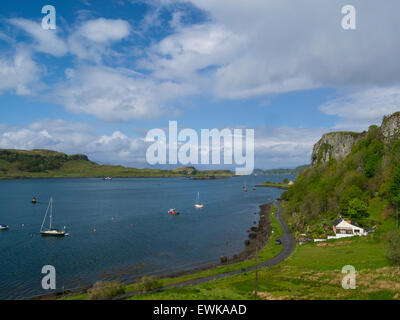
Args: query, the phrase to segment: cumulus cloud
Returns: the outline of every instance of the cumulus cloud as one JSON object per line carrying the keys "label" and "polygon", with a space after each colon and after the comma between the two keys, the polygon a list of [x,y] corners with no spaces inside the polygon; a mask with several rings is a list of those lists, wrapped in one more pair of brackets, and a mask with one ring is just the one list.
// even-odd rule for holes
{"label": "cumulus cloud", "polygon": [[130,27],[128,22],[120,19],[115,20],[111,19],[98,18],[98,19],[88,21],[78,28],[81,35],[91,41],[96,42],[103,43],[122,40],[120,39],[127,37],[130,33]]}
{"label": "cumulus cloud", "polygon": [[321,137],[325,132],[332,130],[328,128],[304,128],[282,127],[260,127],[255,130],[255,166],[259,168],[273,168],[292,167],[297,165],[310,163],[311,154],[313,146]]}
{"label": "cumulus cloud", "polygon": [[85,21],[85,22],[75,25],[74,29],[70,34],[67,39],[68,46],[71,53],[73,54],[79,59],[94,61],[99,64],[102,63],[103,57],[111,55],[117,56],[119,54],[109,48],[113,43],[118,42],[125,38],[129,37],[131,30],[131,26],[127,21],[119,19],[111,19],[99,18]]}
{"label": "cumulus cloud", "polygon": [[336,116],[340,118],[335,127],[337,129],[366,130],[370,124],[375,124],[380,125],[383,116],[393,113],[400,110],[400,87],[396,86],[391,87],[375,87],[344,94],[338,98],[332,100],[320,106],[319,105],[319,110],[326,114]]}
{"label": "cumulus cloud", "polygon": [[19,18],[9,19],[9,21],[11,24],[23,30],[27,33],[33,38],[35,42],[34,46],[36,51],[47,53],[54,56],[62,56],[66,54],[68,49],[64,41],[58,36],[58,32],[55,30],[44,30],[40,24],[27,19]]}
{"label": "cumulus cloud", "polygon": [[9,58],[0,56],[0,93],[7,90],[12,90],[19,95],[26,95],[31,94],[33,89],[39,85],[40,73],[41,69],[32,59],[30,51],[26,48],[21,47]]}
{"label": "cumulus cloud", "polygon": [[145,166],[145,150],[146,144],[142,138],[131,138],[127,136],[119,131],[115,131],[110,135],[97,135],[92,132],[91,127],[83,123],[72,123],[59,119],[57,120],[48,120],[35,122],[27,126],[22,127],[18,126],[10,127],[6,125],[0,125],[0,145],[2,148],[19,149],[49,149],[69,153],[83,153],[88,155],[91,160],[98,161],[102,163],[111,163],[124,164],[128,166]]}
{"label": "cumulus cloud", "polygon": [[94,115],[106,121],[126,121],[132,119],[150,119],[158,116],[169,109],[165,107],[167,102],[176,98],[192,92],[192,89],[188,86],[167,81],[161,82],[156,82],[141,75],[122,69],[109,68],[98,66],[92,67],[83,67],[76,70],[68,70],[67,75],[68,80],[58,84],[53,92],[52,97],[55,101],[64,104],[67,109],[74,112]]}

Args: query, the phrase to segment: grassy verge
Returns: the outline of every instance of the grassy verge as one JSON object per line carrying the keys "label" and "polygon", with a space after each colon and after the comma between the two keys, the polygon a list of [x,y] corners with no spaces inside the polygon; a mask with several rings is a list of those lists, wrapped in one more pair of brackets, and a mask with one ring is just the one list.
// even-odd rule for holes
{"label": "grassy verge", "polygon": [[[400,299],[400,268],[389,266],[382,249],[382,243],[377,236],[372,235],[367,237],[349,238],[341,240],[333,240],[322,243],[310,243],[297,246],[291,256],[281,264],[261,270],[259,274],[259,281],[258,290],[260,299],[396,299]],[[249,273],[200,284],[192,287],[167,290],[163,292],[132,297],[134,299],[253,299],[254,285],[254,271]],[[344,275],[341,271],[344,265],[353,265],[356,270],[356,289],[344,290],[341,285]]]}
{"label": "grassy verge", "polygon": [[256,186],[259,187],[273,187],[283,189],[287,189],[289,188],[289,184],[285,183],[281,183],[277,182],[278,183],[269,182],[265,182],[259,185]]}
{"label": "grassy verge", "polygon": [[[222,265],[192,274],[189,274],[171,278],[164,278],[160,279],[162,286],[165,286],[182,282],[206,277],[216,275],[223,273],[247,268],[255,265],[255,259],[256,258],[228,265]],[[271,206],[270,219],[272,233],[268,242],[260,251],[258,255],[259,263],[263,262],[277,255],[282,250],[282,246],[276,245],[275,240],[283,235],[283,231],[276,217],[277,208],[275,206]],[[78,300],[87,298],[87,294],[80,294],[78,295],[72,295],[64,297],[63,299],[68,300],[74,299]],[[136,291],[138,288],[138,284],[131,284],[126,286],[126,292]]]}

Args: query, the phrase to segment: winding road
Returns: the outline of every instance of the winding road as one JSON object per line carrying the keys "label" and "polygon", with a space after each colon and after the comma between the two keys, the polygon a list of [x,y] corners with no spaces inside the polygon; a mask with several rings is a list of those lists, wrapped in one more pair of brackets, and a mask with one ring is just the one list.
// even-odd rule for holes
{"label": "winding road", "polygon": [[[283,218],[281,213],[282,209],[278,201],[274,202],[278,209],[276,215],[279,223],[284,231],[284,235],[279,239],[281,239],[283,248],[279,254],[268,260],[262,263],[258,263],[258,268],[264,268],[273,266],[281,262],[287,258],[291,253],[295,245],[295,241],[293,236],[289,228]],[[195,279],[173,284],[163,287],[163,288],[148,292],[149,293],[162,291],[173,288],[179,288],[193,286],[206,282],[241,274],[247,272],[255,270],[256,266],[251,267],[247,268],[219,274]],[[133,291],[120,296],[113,298],[119,300],[128,298],[137,295],[141,294],[141,292]]]}

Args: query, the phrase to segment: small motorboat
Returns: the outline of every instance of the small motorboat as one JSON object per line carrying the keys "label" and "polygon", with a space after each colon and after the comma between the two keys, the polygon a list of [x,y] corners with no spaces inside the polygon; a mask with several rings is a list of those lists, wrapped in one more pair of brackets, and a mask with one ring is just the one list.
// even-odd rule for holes
{"label": "small motorboat", "polygon": [[9,226],[4,224],[0,224],[0,230],[6,230],[10,227]]}
{"label": "small motorboat", "polygon": [[105,179],[103,180],[112,180],[112,177],[108,176],[103,178]]}
{"label": "small motorboat", "polygon": [[179,215],[180,213],[175,209],[170,209],[168,212],[169,214],[174,215]]}

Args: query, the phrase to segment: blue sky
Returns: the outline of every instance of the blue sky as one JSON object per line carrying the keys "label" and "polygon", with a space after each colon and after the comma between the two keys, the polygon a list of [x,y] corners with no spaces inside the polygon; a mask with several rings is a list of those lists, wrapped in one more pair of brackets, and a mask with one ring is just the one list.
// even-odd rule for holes
{"label": "blue sky", "polygon": [[[366,130],[370,124],[379,124],[382,116],[400,110],[398,41],[396,31],[400,28],[396,13],[400,7],[396,1],[388,1],[384,7],[373,1],[351,1],[357,10],[357,30],[341,29],[341,9],[345,2],[336,0],[325,3],[315,0],[305,0],[295,5],[291,1],[175,0],[108,1],[104,0],[40,1],[2,0],[0,7],[0,148],[47,148],[69,153],[86,153],[93,161],[139,167],[148,167],[145,160],[146,143],[144,137],[148,129],[167,126],[169,120],[177,120],[180,127],[188,127],[197,130],[204,128],[255,128],[255,165],[259,168],[291,167],[309,162],[312,147],[322,134],[334,130]],[[41,8],[49,3],[56,8],[57,30],[43,30],[40,25],[42,17]]]}

